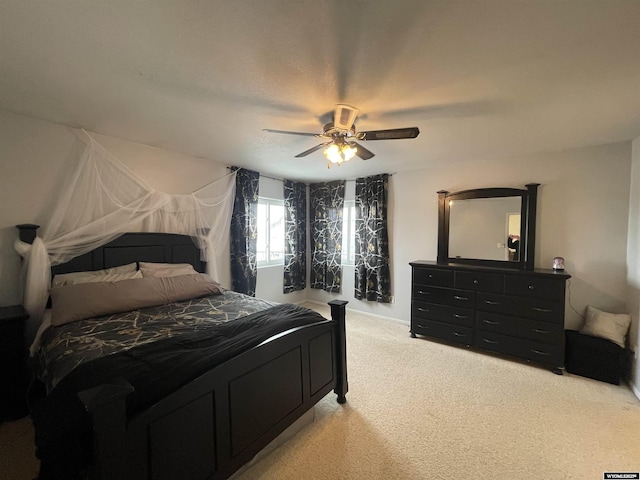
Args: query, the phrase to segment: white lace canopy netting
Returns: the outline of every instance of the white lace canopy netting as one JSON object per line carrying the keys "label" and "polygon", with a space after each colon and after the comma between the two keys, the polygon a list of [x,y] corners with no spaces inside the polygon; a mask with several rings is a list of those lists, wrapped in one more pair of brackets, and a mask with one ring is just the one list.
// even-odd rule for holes
{"label": "white lace canopy netting", "polygon": [[88,143],[79,165],[47,225],[42,228],[42,237],[37,237],[31,246],[17,240],[15,248],[25,258],[25,307],[32,317],[38,319],[42,317],[47,301],[50,282],[50,267],[67,261],[105,244],[126,232],[160,232],[186,234],[194,237],[202,253],[202,260],[207,261],[208,271],[214,278],[218,278],[215,260],[227,244],[235,190],[235,171],[189,194],[168,194],[156,190],[139,178],[86,133]]}

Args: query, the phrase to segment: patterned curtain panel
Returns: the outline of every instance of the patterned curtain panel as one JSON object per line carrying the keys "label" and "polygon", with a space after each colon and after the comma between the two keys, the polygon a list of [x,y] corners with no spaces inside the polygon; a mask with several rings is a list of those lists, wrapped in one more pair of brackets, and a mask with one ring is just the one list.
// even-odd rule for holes
{"label": "patterned curtain panel", "polygon": [[342,233],[345,181],[332,182],[310,185],[310,200],[311,206],[310,217],[313,223],[312,228],[312,254],[310,278],[311,288],[339,293],[341,289],[342,277],[341,258],[342,250]]}
{"label": "patterned curtain panel", "polygon": [[230,241],[232,286],[234,291],[246,294],[255,297],[257,270],[256,252],[257,248],[257,212],[259,189],[259,172],[243,169],[237,169],[235,199],[231,225]]}
{"label": "patterned curtain panel", "polygon": [[285,238],[284,267],[284,280],[283,293],[288,293],[306,288],[306,232],[307,216],[306,185],[303,183],[284,180]]}
{"label": "patterned curtain panel", "polygon": [[391,303],[391,286],[387,221],[388,183],[388,173],[364,178],[357,178],[356,183],[356,227],[355,270],[355,295],[356,299],[386,303]]}

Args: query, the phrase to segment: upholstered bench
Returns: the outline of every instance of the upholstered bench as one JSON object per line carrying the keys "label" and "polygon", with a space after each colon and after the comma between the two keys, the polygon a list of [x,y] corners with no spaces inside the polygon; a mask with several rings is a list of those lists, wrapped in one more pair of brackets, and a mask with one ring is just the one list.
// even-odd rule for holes
{"label": "upholstered bench", "polygon": [[630,350],[623,348],[611,341],[601,338],[580,333],[573,330],[565,330],[566,343],[565,354],[565,369],[570,373],[617,385],[622,381],[627,380],[630,369],[632,354]]}

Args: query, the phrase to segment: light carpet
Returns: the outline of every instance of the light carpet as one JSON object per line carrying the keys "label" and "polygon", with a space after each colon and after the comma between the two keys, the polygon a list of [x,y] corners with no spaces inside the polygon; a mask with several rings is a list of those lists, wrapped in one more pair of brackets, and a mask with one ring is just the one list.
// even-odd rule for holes
{"label": "light carpet", "polygon": [[[410,338],[407,325],[349,311],[347,315],[349,386],[346,405],[340,407],[331,393],[316,408],[316,421],[302,430],[291,440],[243,473],[237,480],[262,479],[416,479],[449,480],[455,478],[504,480],[523,479],[603,479],[603,472],[640,471],[640,402],[627,386],[616,386],[568,374],[558,376],[545,369],[419,338]],[[316,304],[310,306],[329,317],[328,309]]]}
{"label": "light carpet", "polygon": [[[347,318],[349,390],[346,405],[337,405],[334,394],[327,395],[316,407],[314,420],[287,442],[237,476],[237,480],[262,479],[403,479],[541,479],[603,479],[603,472],[640,471],[640,402],[627,386],[616,386],[568,374],[559,377],[546,369],[420,338],[411,339],[406,324],[348,311]],[[0,425],[0,479],[32,480],[37,470],[28,419]],[[308,304],[313,308],[329,318],[329,308],[318,304]]]}

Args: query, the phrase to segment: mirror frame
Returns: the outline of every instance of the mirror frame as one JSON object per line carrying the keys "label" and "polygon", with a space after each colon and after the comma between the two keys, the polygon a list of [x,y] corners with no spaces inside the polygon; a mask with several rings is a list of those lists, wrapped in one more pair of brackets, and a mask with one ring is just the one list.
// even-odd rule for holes
{"label": "mirror frame", "polygon": [[[450,264],[454,263],[481,266],[488,266],[524,270],[533,270],[535,257],[536,216],[537,204],[537,190],[539,183],[526,184],[526,189],[506,188],[482,188],[451,193],[444,190],[438,191],[438,243],[437,264]],[[520,257],[517,261],[462,258],[449,258],[450,201],[481,198],[496,198],[498,197],[521,197]]]}

